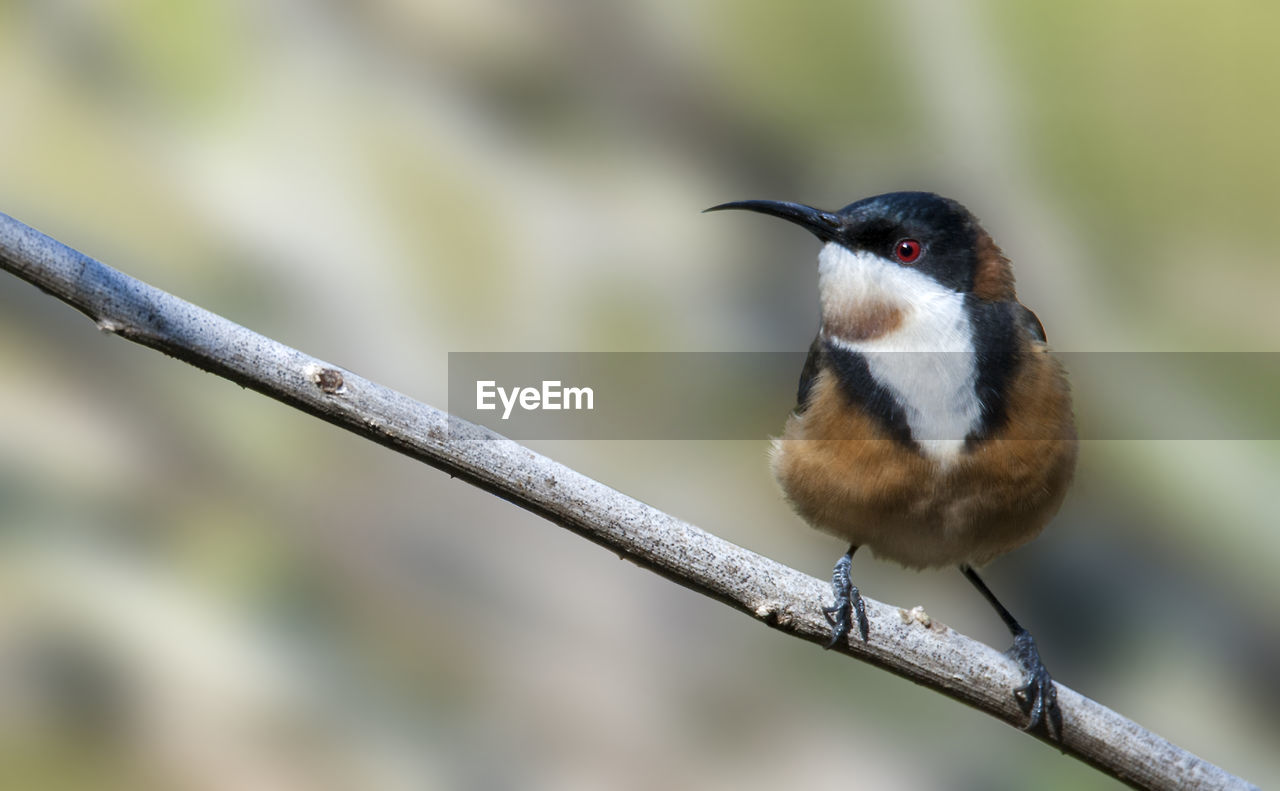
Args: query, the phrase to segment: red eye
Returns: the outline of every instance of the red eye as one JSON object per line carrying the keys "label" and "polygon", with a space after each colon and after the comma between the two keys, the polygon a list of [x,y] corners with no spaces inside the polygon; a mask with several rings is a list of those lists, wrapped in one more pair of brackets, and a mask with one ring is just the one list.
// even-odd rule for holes
{"label": "red eye", "polygon": [[915,262],[920,256],[922,252],[922,246],[917,240],[911,239],[902,239],[895,246],[895,254],[899,261],[903,263],[908,264]]}

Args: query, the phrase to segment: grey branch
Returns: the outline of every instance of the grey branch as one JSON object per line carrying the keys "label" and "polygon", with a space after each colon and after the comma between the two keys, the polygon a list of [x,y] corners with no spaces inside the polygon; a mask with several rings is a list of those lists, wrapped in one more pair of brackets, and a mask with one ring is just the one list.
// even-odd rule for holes
{"label": "grey branch", "polygon": [[[828,584],[729,542],[608,487],[504,437],[284,345],[115,270],[0,213],[0,266],[88,315],[103,330],[183,360],[426,463],[503,498],[690,589],[716,599],[776,629],[814,643],[825,643],[830,631],[821,611],[830,594]],[[867,613],[872,625],[870,643],[852,640],[836,650],[938,691],[1017,727],[1025,720],[1011,691],[1021,683],[1017,666],[1004,654],[941,625],[928,625],[891,606],[867,598]],[[1218,789],[1255,787],[1178,747],[1094,701],[1059,684],[1058,697],[1066,721],[1060,750],[1138,788]]]}

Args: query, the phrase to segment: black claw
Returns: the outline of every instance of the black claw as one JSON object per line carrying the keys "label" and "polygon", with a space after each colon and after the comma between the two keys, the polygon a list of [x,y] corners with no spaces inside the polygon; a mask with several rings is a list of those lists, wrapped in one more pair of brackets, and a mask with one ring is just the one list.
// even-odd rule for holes
{"label": "black claw", "polygon": [[1028,715],[1028,722],[1024,729],[1028,731],[1034,731],[1043,727],[1046,734],[1052,741],[1061,741],[1063,729],[1062,713],[1058,705],[1056,688],[1050,675],[1040,658],[1035,642],[1030,633],[1024,629],[1017,633],[1010,653],[1025,673],[1025,685],[1014,690],[1015,697],[1024,713]]}
{"label": "black claw", "polygon": [[847,636],[851,628],[847,602],[843,603],[837,600],[836,605],[823,608],[823,613],[827,621],[833,627],[831,640],[823,647],[828,650],[841,643]]}
{"label": "black claw", "polygon": [[859,633],[864,642],[868,642],[869,626],[863,600],[857,587],[852,584],[851,577],[852,549],[835,564],[832,577],[832,587],[835,600],[832,606],[822,608],[824,616],[832,628],[832,637],[826,648],[831,649],[846,639],[856,618]]}

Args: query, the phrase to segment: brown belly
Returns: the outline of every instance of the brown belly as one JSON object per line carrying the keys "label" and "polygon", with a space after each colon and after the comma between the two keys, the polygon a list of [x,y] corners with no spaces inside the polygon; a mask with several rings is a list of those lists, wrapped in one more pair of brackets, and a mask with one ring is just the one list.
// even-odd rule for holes
{"label": "brown belly", "polygon": [[1061,369],[1047,354],[1031,352],[1010,387],[1007,405],[1010,418],[1001,431],[945,464],[891,439],[868,417],[851,411],[833,376],[824,370],[815,380],[806,411],[789,419],[783,436],[774,442],[772,471],[797,512],[813,526],[909,567],[920,568],[967,563],[979,565],[1032,539],[1058,511],[1073,474],[1077,448],[1068,389]]}

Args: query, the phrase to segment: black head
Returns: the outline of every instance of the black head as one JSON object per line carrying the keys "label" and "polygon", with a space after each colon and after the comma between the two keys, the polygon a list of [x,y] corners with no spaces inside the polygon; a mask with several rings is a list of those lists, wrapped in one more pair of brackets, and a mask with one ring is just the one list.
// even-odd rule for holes
{"label": "black head", "polygon": [[776,216],[804,227],[824,242],[839,244],[854,252],[870,252],[888,261],[923,272],[944,286],[959,292],[974,290],[975,277],[991,251],[1003,260],[973,215],[958,202],[928,192],[894,192],[863,199],[832,213],[798,203],[753,200],[724,203],[706,210],[740,209]]}

